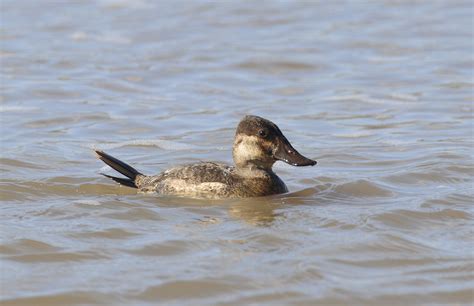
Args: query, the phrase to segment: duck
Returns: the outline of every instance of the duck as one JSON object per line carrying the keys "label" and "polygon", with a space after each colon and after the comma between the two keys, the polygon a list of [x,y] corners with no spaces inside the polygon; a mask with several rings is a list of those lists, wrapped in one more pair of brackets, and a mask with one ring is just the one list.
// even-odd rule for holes
{"label": "duck", "polygon": [[240,198],[259,197],[280,194],[288,192],[288,188],[282,180],[272,169],[275,162],[282,161],[293,166],[315,166],[317,162],[300,154],[291,144],[283,134],[277,125],[267,119],[253,115],[247,115],[239,121],[235,134],[232,151],[234,165],[212,162],[202,162],[173,167],[156,175],[145,175],[126,163],[100,150],[94,150],[97,158],[126,177],[117,177],[101,173],[105,176],[124,186],[135,188],[141,193],[207,199]]}

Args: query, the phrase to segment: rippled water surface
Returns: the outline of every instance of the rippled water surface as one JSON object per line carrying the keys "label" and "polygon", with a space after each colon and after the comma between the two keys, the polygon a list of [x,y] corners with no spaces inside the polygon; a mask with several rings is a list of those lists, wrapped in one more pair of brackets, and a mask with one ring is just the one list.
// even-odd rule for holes
{"label": "rippled water surface", "polygon": [[[238,2],[115,0],[87,1],[1,1],[1,216],[1,305],[157,305],[181,305],[452,304],[473,304],[473,51],[473,7],[471,1],[345,1],[299,2],[288,1]],[[235,126],[244,114],[257,114],[275,121],[300,152],[319,161],[317,167],[297,168],[278,163],[274,168],[291,189],[289,194],[255,199],[211,201],[139,195],[133,189],[117,186],[98,172],[113,173],[92,155],[91,148],[100,148],[151,175],[175,164],[205,160],[231,162],[231,146]]]}

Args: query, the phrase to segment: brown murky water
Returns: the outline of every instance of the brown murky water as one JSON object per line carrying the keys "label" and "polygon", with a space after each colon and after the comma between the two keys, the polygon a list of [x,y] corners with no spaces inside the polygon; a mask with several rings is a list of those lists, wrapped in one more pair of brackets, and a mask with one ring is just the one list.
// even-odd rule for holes
{"label": "brown murky water", "polygon": [[[107,0],[95,1],[2,1],[1,6],[1,218],[1,305],[179,305],[452,304],[473,304],[473,50],[473,9],[471,1],[425,1],[239,2]],[[92,155],[90,148],[99,147],[148,173],[156,173],[172,165],[200,160],[231,161],[231,145],[235,126],[244,113],[261,115],[275,121],[300,152],[319,161],[317,167],[301,169],[277,163],[276,172],[288,183],[291,193],[267,198],[208,202],[200,200],[138,195],[131,189],[117,186],[97,173],[109,170]]]}

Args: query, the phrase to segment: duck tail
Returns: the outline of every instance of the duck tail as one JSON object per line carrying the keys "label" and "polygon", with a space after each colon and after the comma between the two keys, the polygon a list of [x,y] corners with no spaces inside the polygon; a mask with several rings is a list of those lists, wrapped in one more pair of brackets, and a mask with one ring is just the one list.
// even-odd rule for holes
{"label": "duck tail", "polygon": [[128,178],[120,178],[108,175],[101,173],[103,175],[107,177],[112,179],[122,185],[129,186],[127,187],[137,188],[135,181],[138,175],[143,175],[135,169],[129,165],[109,155],[102,151],[98,150],[94,150],[94,151],[98,158],[115,170],[127,177]]}

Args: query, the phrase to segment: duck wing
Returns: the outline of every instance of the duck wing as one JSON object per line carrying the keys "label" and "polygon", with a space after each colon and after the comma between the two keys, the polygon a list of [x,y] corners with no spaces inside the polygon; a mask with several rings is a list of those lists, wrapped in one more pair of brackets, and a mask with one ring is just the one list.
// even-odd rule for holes
{"label": "duck wing", "polygon": [[141,192],[154,192],[162,194],[198,197],[222,197],[222,194],[228,191],[233,184],[233,178],[232,174],[234,168],[225,164],[207,162],[189,165],[172,168],[156,176],[138,176],[135,182]]}

